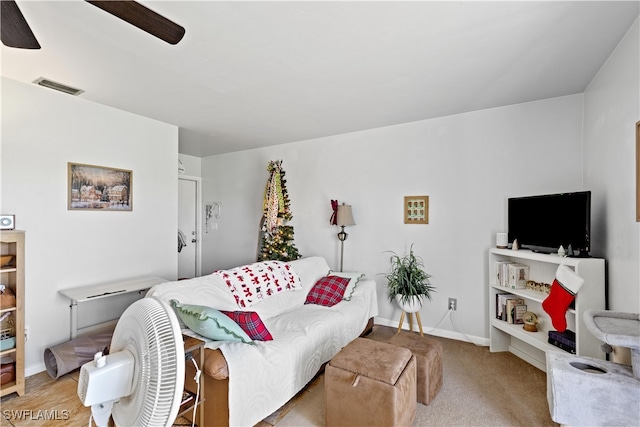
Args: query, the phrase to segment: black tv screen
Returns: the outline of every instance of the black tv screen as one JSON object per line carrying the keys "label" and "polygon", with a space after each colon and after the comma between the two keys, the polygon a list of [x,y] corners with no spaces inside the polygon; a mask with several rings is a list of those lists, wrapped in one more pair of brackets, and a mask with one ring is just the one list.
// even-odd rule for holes
{"label": "black tv screen", "polygon": [[591,192],[586,190],[581,192],[565,193],[509,198],[508,202],[508,239],[511,244],[517,238],[520,247],[547,253],[556,253],[561,244],[570,256],[588,256],[590,249],[590,226]]}

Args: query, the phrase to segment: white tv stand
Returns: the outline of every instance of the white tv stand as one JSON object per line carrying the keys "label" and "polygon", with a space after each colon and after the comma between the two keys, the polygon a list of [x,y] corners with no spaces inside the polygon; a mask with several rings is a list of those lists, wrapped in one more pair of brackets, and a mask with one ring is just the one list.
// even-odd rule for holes
{"label": "white tv stand", "polygon": [[[586,328],[583,318],[584,311],[588,309],[605,310],[604,259],[596,258],[581,258],[561,257],[555,254],[536,253],[528,250],[515,250],[491,248],[489,252],[489,267],[488,288],[490,352],[509,351],[542,370],[546,371],[545,350],[564,351],[548,343],[548,330],[554,330],[550,316],[543,310],[541,303],[546,299],[547,294],[525,289],[510,289],[496,283],[496,261],[511,261],[529,266],[529,279],[538,282],[552,284],[558,267],[562,263],[570,267],[585,280],[575,298],[575,307],[566,312],[567,328],[576,333],[576,354],[596,358],[604,359],[605,355],[600,347],[601,343]],[[496,295],[500,293],[509,293],[524,298],[528,311],[535,313],[539,318],[538,332],[526,332],[521,324],[511,324],[496,318]]]}

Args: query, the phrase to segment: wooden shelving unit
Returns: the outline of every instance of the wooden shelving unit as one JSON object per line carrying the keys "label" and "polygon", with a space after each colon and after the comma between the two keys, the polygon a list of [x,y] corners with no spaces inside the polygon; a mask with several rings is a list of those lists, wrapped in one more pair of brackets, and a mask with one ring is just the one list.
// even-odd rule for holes
{"label": "wooden shelving unit", "polygon": [[0,359],[3,363],[10,360],[7,364],[14,364],[15,379],[0,386],[0,396],[4,396],[15,392],[21,396],[25,393],[24,364],[25,337],[24,322],[24,294],[25,280],[24,265],[25,231],[6,231],[2,230],[0,234],[0,254],[14,256],[8,265],[0,266],[0,283],[9,288],[15,296],[15,305],[10,306],[0,309],[0,317],[8,316],[1,322],[2,330],[15,337],[15,346],[0,351]]}

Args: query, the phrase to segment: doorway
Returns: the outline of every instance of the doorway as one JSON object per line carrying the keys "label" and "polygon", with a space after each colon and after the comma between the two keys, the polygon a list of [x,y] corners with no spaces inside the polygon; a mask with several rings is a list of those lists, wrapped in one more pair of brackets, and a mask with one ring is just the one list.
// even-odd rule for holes
{"label": "doorway", "polygon": [[199,214],[201,210],[201,178],[197,177],[180,176],[178,186],[178,279],[197,277],[201,275],[201,215]]}

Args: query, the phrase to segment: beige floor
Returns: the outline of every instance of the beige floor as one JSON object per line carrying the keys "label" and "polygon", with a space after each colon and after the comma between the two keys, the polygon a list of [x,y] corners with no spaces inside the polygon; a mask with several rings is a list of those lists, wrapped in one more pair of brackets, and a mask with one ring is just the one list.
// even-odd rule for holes
{"label": "beige floor", "polygon": [[83,406],[77,395],[77,390],[79,371],[64,376],[57,380],[52,380],[46,371],[26,379],[26,393],[20,397],[15,393],[3,397],[1,401],[2,417],[0,421],[1,426],[26,426],[88,426],[91,409]]}
{"label": "beige floor", "polygon": [[[0,426],[12,427],[77,426],[88,426],[91,413],[90,408],[83,406],[77,394],[79,371],[75,371],[56,380],[51,379],[47,372],[42,372],[26,379],[26,392],[24,396],[20,397],[15,393],[2,398],[0,402],[1,411]],[[175,421],[174,426],[191,426],[191,421],[181,417]]]}
{"label": "beige floor", "polygon": [[[15,393],[3,397],[0,401],[0,427],[58,427],[65,426],[75,427],[88,426],[91,412],[89,408],[83,406],[77,394],[79,370],[63,376],[57,380],[52,379],[45,371],[30,377],[26,379],[26,394],[20,397]],[[313,381],[297,396],[273,414],[259,423],[256,427],[272,427],[289,412],[306,393],[313,389],[320,381],[320,377]],[[174,422],[174,427],[183,426],[191,426],[191,421],[181,417]]]}

